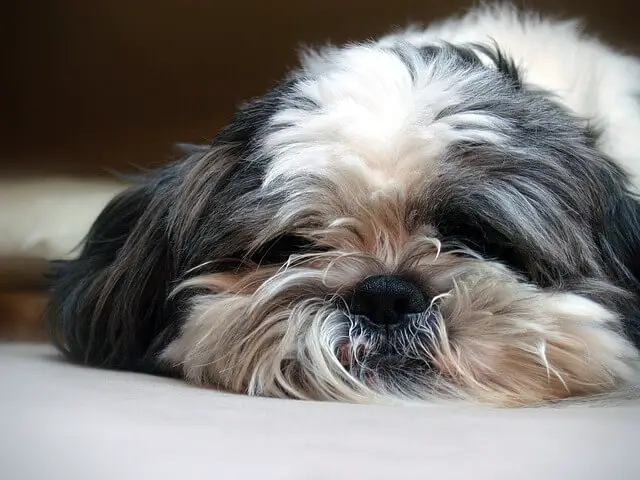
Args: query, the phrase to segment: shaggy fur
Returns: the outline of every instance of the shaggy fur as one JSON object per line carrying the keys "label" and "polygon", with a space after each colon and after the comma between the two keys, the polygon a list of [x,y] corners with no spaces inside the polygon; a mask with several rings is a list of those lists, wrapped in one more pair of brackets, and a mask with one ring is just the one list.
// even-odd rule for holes
{"label": "shaggy fur", "polygon": [[[633,379],[638,354],[640,209],[633,182],[639,170],[640,109],[637,100],[640,64],[581,34],[576,23],[555,22],[502,7],[478,10],[424,30],[413,29],[374,41],[304,53],[301,67],[270,92],[244,106],[210,146],[191,147],[181,161],[159,169],[114,199],[93,225],[79,259],[60,264],[47,320],[58,346],[71,359],[91,365],[180,375],[192,382],[255,395],[358,402],[460,398],[500,405],[521,405],[616,390]],[[380,274],[403,279],[423,292],[426,308],[404,314],[402,322],[380,326],[354,308],[354,295],[364,280]]]}

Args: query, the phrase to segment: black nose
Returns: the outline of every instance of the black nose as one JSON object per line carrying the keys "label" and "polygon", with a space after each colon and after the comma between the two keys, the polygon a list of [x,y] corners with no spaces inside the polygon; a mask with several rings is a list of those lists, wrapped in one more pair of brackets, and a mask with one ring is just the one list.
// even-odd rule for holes
{"label": "black nose", "polygon": [[413,282],[400,276],[388,275],[379,275],[369,277],[356,286],[350,307],[353,314],[365,316],[373,323],[379,325],[388,325],[400,323],[408,319],[409,314],[421,313],[428,308],[427,300],[421,288]]}

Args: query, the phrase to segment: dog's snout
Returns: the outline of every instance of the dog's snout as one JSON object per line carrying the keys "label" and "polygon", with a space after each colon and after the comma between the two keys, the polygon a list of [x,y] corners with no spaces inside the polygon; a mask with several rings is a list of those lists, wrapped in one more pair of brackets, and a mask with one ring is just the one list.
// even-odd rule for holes
{"label": "dog's snout", "polygon": [[356,286],[350,305],[351,313],[363,316],[373,323],[379,325],[388,325],[401,323],[407,320],[410,314],[420,313],[426,310],[428,306],[426,297],[419,285],[401,276],[389,275],[379,275],[368,277]]}

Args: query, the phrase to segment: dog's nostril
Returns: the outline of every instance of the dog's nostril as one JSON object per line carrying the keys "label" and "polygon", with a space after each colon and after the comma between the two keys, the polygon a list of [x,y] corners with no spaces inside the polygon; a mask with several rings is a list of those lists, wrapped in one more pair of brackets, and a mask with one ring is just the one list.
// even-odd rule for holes
{"label": "dog's nostril", "polygon": [[370,276],[356,286],[351,303],[351,313],[367,317],[372,323],[386,325],[399,323],[407,320],[409,314],[424,312],[428,308],[427,300],[420,286],[413,282],[400,276],[390,275]]}

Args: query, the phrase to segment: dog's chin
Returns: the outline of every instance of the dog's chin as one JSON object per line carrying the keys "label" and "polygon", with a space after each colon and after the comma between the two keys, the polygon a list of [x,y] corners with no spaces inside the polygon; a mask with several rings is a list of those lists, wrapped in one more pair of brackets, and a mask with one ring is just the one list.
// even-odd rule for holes
{"label": "dog's chin", "polygon": [[[428,392],[434,397],[437,390],[437,374],[426,359],[422,360],[408,357],[398,353],[376,353],[364,358],[361,362],[344,365],[347,370],[357,381],[378,394],[382,394],[401,399],[409,399],[414,398],[423,400]],[[440,396],[447,394],[443,389]]]}

